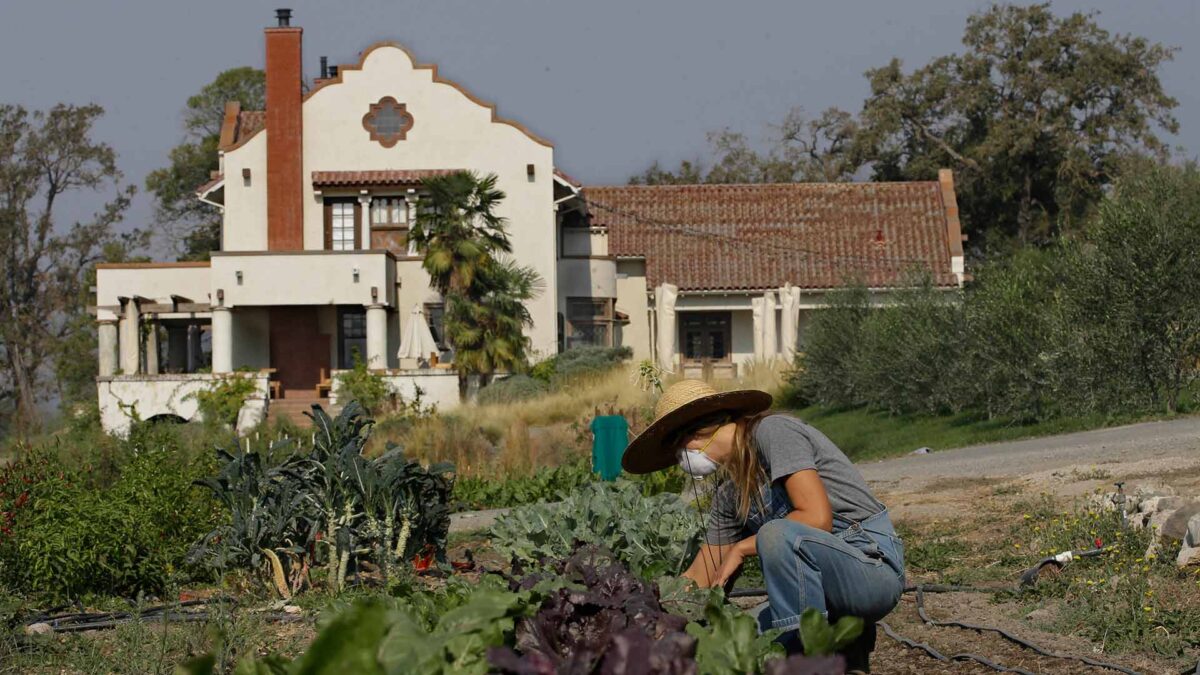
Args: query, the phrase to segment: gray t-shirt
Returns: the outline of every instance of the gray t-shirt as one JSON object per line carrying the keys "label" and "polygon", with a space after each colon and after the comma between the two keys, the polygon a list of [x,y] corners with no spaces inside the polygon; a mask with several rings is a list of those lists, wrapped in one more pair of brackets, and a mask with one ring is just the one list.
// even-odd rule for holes
{"label": "gray t-shirt", "polygon": [[736,488],[730,481],[718,486],[714,495],[705,540],[711,544],[731,544],[753,535],[761,524],[790,511],[790,502],[783,487],[783,479],[799,471],[815,469],[824,485],[833,513],[851,521],[861,521],[884,510],[885,506],[874,497],[859,471],[833,442],[817,429],[790,415],[774,414],[762,419],[754,430],[753,437],[769,485],[763,484],[763,496],[767,514],[762,514],[752,501],[749,522],[738,517]]}

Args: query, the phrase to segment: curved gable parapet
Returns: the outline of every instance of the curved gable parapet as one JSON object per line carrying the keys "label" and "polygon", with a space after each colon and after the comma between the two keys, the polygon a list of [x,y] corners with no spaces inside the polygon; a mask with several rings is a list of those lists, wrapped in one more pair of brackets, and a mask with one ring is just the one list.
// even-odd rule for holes
{"label": "curved gable parapet", "polygon": [[419,70],[431,71],[432,83],[447,85],[456,90],[471,102],[489,111],[492,122],[513,127],[538,144],[552,148],[554,143],[537,135],[521,123],[501,117],[497,113],[495,104],[482,100],[458,83],[440,76],[437,64],[419,64],[408,49],[398,43],[391,41],[383,41],[371,45],[361,53],[357,64],[340,66],[336,77],[326,79],[321,81],[302,97],[305,102],[321,91],[342,83],[346,71],[361,71],[370,55],[377,50],[387,48],[396,49],[406,56],[414,71]]}

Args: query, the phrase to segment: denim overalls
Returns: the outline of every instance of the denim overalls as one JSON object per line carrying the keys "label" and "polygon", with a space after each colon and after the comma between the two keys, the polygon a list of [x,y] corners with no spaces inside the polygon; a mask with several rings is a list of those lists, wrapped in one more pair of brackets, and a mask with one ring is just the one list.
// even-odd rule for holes
{"label": "denim overalls", "polygon": [[834,621],[841,616],[857,616],[871,623],[883,618],[897,605],[905,584],[904,573],[903,544],[894,529],[886,509],[857,522],[834,514],[831,533],[785,518],[793,509],[783,484],[778,483],[763,491],[763,508],[753,508],[745,526],[755,535],[770,605],[759,614],[759,627],[793,629],[798,626],[800,613],[813,606]]}

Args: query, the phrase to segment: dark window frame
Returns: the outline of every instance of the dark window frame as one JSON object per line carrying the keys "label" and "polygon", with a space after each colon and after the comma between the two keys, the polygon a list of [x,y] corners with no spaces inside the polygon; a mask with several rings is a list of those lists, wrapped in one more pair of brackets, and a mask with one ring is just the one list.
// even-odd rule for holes
{"label": "dark window frame", "polygon": [[[680,349],[679,354],[682,363],[697,364],[706,362],[717,363],[731,363],[733,351],[732,346],[732,312],[726,311],[702,311],[698,312],[683,312],[678,314],[678,337]],[[694,327],[698,325],[700,330],[710,334],[714,330],[704,327],[703,323],[707,320],[714,318],[723,319],[722,336],[725,347],[725,354],[723,358],[703,357],[695,358],[687,356],[688,347],[687,340],[687,332],[689,327]],[[700,351],[705,351],[703,345]]]}
{"label": "dark window frame", "polygon": [[[582,346],[597,346],[610,347],[614,346],[615,334],[615,300],[611,298],[581,297],[568,297],[566,301],[564,346],[567,350]],[[602,344],[598,344],[594,341],[581,342],[581,338],[573,337],[576,327],[594,329],[601,326],[606,334]],[[584,312],[576,311],[577,307],[591,304],[591,310]]]}
{"label": "dark window frame", "polygon": [[356,197],[325,197],[323,201],[324,223],[324,249],[329,251],[333,250],[333,204],[353,204],[354,231],[354,246],[350,250],[361,251],[362,239],[362,222],[361,205]]}
{"label": "dark window frame", "polygon": [[[337,317],[336,335],[338,352],[337,361],[340,369],[349,369],[353,367],[352,355],[347,348],[347,340],[362,341],[363,347],[359,357],[365,362],[367,358],[366,351],[366,307],[347,306],[338,308]],[[361,337],[357,335],[351,336],[346,335],[346,318],[352,316],[356,318],[361,317]]]}

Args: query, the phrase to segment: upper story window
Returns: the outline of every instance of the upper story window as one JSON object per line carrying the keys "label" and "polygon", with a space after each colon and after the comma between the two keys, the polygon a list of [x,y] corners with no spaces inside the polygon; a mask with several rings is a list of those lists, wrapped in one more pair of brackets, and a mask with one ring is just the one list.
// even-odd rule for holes
{"label": "upper story window", "polygon": [[325,250],[343,251],[360,249],[361,233],[359,223],[359,206],[356,199],[326,199],[324,204],[325,212]]}
{"label": "upper story window", "polygon": [[389,196],[385,197],[372,197],[371,202],[371,221],[372,227],[408,227],[408,204],[404,197]]}
{"label": "upper story window", "polygon": [[370,134],[371,140],[379,142],[385,148],[393,147],[397,142],[406,139],[406,135],[413,125],[413,117],[408,112],[404,103],[399,103],[394,97],[384,97],[377,103],[371,104],[369,110],[362,120],[363,126]]}

